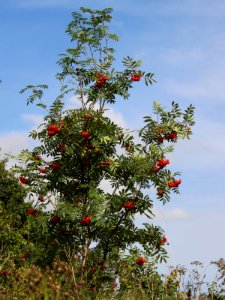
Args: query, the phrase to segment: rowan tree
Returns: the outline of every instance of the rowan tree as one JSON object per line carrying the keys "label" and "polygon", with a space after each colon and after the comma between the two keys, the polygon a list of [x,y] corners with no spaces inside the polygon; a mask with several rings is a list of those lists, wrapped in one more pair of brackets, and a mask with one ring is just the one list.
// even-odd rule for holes
{"label": "rowan tree", "polygon": [[[56,76],[61,84],[60,94],[48,108],[44,101],[44,91],[48,85],[28,86],[20,92],[31,91],[26,104],[35,103],[46,112],[43,123],[37,131],[33,130],[29,135],[34,139],[39,139],[40,144],[31,151],[25,150],[21,152],[20,159],[25,167],[16,166],[15,170],[21,183],[25,186],[30,196],[30,208],[27,212],[28,220],[31,262],[43,264],[51,263],[56,255],[76,265],[81,277],[87,276],[91,281],[99,270],[108,278],[112,279],[124,263],[135,266],[138,271],[152,261],[162,261],[166,259],[166,251],[164,246],[167,242],[164,231],[158,226],[151,224],[153,216],[153,201],[147,192],[154,188],[158,200],[164,204],[170,200],[171,191],[177,193],[181,180],[179,173],[172,173],[168,167],[170,162],[167,158],[167,153],[173,151],[173,145],[180,139],[189,138],[193,123],[193,105],[182,111],[177,103],[172,102],[171,110],[167,111],[158,103],[153,104],[153,116],[144,116],[144,126],[136,131],[139,141],[132,131],[118,125],[105,115],[106,109],[120,98],[128,100],[130,90],[142,81],[149,87],[155,82],[153,73],[146,72],[141,69],[141,61],[126,57],[122,62],[123,68],[119,70],[114,69],[115,51],[109,43],[118,41],[117,35],[110,33],[108,24],[111,20],[112,9],[94,10],[81,7],[81,12],[72,13],[73,19],[66,30],[71,39],[72,46],[60,57],[59,64],[63,70]],[[65,100],[70,94],[80,101],[80,108],[64,110]],[[144,224],[144,228],[138,228],[135,224],[135,218],[143,214],[149,218],[149,223]],[[107,191],[100,188],[103,181],[109,182],[112,189]]]}

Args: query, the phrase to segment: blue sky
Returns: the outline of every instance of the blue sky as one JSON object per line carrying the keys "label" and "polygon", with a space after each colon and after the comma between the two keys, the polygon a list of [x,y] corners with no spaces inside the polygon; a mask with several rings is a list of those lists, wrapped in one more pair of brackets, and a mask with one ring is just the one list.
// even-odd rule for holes
{"label": "blue sky", "polygon": [[[224,176],[225,158],[224,152],[225,142],[225,91],[224,87],[225,67],[225,2],[221,0],[148,0],[95,0],[9,0],[0,2],[0,78],[2,82],[0,86],[1,115],[0,122],[0,146],[3,152],[17,152],[23,148],[32,147],[32,142],[27,138],[28,132],[40,122],[42,111],[32,106],[26,107],[25,95],[20,95],[19,90],[28,84],[49,83],[48,101],[52,101],[58,93],[59,86],[54,75],[60,70],[57,64],[58,55],[71,46],[65,29],[71,18],[71,12],[78,10],[80,6],[98,9],[109,7],[114,8],[111,31],[119,35],[120,41],[116,45],[118,62],[128,55],[143,61],[143,69],[154,73],[158,83],[148,89],[141,82],[136,85],[128,102],[120,99],[110,112],[113,119],[128,127],[137,129],[142,126],[142,116],[152,114],[152,101],[157,100],[168,108],[172,100],[177,101],[183,108],[192,103],[196,108],[196,123],[191,141],[182,141],[177,144],[175,152],[170,157],[172,170],[182,171],[181,195],[172,195],[171,202],[164,207],[156,201],[156,222],[164,227],[170,243],[168,250],[171,257],[169,264],[178,264],[187,265],[192,261],[198,259],[206,264],[223,256],[225,252],[225,238],[224,234],[225,222]],[[73,104],[72,99],[66,99],[68,106]]]}

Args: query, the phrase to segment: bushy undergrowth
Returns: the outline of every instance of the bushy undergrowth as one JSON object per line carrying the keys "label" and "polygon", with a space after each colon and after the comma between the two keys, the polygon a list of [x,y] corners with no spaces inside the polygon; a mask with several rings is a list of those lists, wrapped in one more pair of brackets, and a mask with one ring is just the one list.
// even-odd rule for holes
{"label": "bushy undergrowth", "polygon": [[[163,275],[158,273],[154,265],[150,264],[143,265],[133,264],[129,262],[119,265],[113,281],[109,275],[110,271],[107,265],[100,265],[90,268],[85,272],[85,276],[81,278],[79,271],[73,261],[69,262],[64,262],[56,259],[51,267],[45,267],[44,269],[26,262],[20,267],[16,267],[13,257],[9,257],[6,259],[1,258],[0,263],[0,299],[28,300],[50,299],[48,300],[67,299],[73,299],[84,300],[88,299],[105,300],[111,299],[132,300],[181,299],[205,299],[224,300],[225,268],[225,261],[222,259],[211,263],[217,265],[217,274],[214,281],[207,283],[204,279],[206,274],[201,274],[199,270],[203,265],[199,262],[192,262],[194,268],[190,271],[182,267],[171,268],[169,275]],[[207,292],[202,292],[203,285],[208,287]]]}

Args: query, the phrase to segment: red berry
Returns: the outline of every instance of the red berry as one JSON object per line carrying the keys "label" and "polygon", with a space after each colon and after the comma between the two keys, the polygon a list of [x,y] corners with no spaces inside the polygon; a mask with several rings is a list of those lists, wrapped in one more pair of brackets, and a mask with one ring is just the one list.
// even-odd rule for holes
{"label": "red berry", "polygon": [[110,165],[112,163],[108,161],[103,161],[105,162],[101,162],[101,165]]}
{"label": "red berry", "polygon": [[51,221],[55,223],[59,223],[60,221],[58,217],[54,215],[52,216],[51,217]]}
{"label": "red berry", "polygon": [[122,207],[126,209],[130,209],[135,208],[135,203],[133,201],[129,201],[131,202],[121,204],[121,208]]}
{"label": "red berry", "polygon": [[19,179],[22,184],[27,184],[27,182],[28,180],[24,177],[23,176],[19,176]]}
{"label": "red berry", "polygon": [[48,171],[48,170],[44,168],[40,168],[37,170],[41,173],[47,173]]}
{"label": "red berry", "polygon": [[57,133],[61,131],[60,128],[55,125],[50,125],[50,127],[49,125],[47,129],[48,133],[48,136],[52,136],[55,135],[56,131]]}
{"label": "red berry", "polygon": [[29,214],[33,216],[36,216],[37,215],[37,211],[31,208],[27,210],[27,214]]}
{"label": "red berry", "polygon": [[47,129],[49,131],[55,131],[58,127],[55,125],[49,125]]}
{"label": "red berry", "polygon": [[134,81],[140,81],[141,77],[141,76],[140,72],[139,74],[134,74],[131,76],[131,80]]}
{"label": "red berry", "polygon": [[163,142],[165,138],[166,137],[161,136],[158,136],[154,138],[160,143],[164,143]]}
{"label": "red berry", "polygon": [[178,138],[177,137],[177,132],[173,131],[172,132],[167,134],[165,137],[168,141],[171,140]]}
{"label": "red berry", "polygon": [[50,164],[50,167],[54,170],[56,170],[60,168],[61,167],[61,163],[55,162],[54,162]]}
{"label": "red berry", "polygon": [[169,188],[178,187],[181,183],[181,179],[177,180],[175,180],[171,182],[168,182],[168,186]]}
{"label": "red berry", "polygon": [[48,136],[54,136],[55,135],[55,131],[49,131],[48,134]]}
{"label": "red berry", "polygon": [[30,254],[28,253],[30,252],[26,252],[22,255],[21,259],[24,261],[26,261]]}
{"label": "red berry", "polygon": [[167,159],[162,159],[158,161],[157,164],[160,168],[162,168],[171,162]]}
{"label": "red berry", "polygon": [[110,80],[109,79],[109,77],[108,77],[103,74],[97,74],[96,77],[101,80],[106,81]]}
{"label": "red berry", "polygon": [[85,139],[88,139],[90,136],[90,132],[81,132],[81,136]]}
{"label": "red berry", "polygon": [[99,88],[103,87],[105,83],[105,81],[101,80],[97,80],[94,85]]}
{"label": "red berry", "polygon": [[99,88],[103,87],[105,83],[105,82],[109,80],[109,78],[103,74],[98,74],[96,75],[97,79],[94,85]]}
{"label": "red berry", "polygon": [[160,240],[160,244],[163,245],[167,242],[167,238],[165,236]]}
{"label": "red berry", "polygon": [[81,225],[89,225],[91,221],[91,220],[90,216],[88,216],[84,218],[80,221]]}
{"label": "red berry", "polygon": [[141,266],[148,261],[143,257],[139,257],[136,261],[136,265],[137,264]]}
{"label": "red berry", "polygon": [[155,171],[153,172],[157,172],[161,169],[159,167],[155,166],[153,170]]}
{"label": "red berry", "polygon": [[87,119],[92,119],[94,117],[90,114],[84,114],[84,119],[89,120]]}
{"label": "red berry", "polygon": [[0,271],[0,275],[7,276],[14,274],[10,271]]}

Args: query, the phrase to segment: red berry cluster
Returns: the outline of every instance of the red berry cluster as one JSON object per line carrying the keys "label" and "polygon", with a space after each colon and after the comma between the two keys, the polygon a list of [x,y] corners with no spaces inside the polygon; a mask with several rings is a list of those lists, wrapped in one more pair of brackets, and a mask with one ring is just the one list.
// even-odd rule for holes
{"label": "red berry cluster", "polygon": [[163,245],[167,242],[167,238],[165,236],[160,240],[160,244]]}
{"label": "red berry cluster", "polygon": [[167,134],[165,137],[168,141],[171,140],[173,140],[177,138],[177,132],[173,131],[172,132]]}
{"label": "red berry cluster", "polygon": [[135,208],[135,203],[132,201],[129,202],[121,204],[121,208],[122,207],[126,209],[131,209]]}
{"label": "red berry cluster", "polygon": [[84,114],[83,118],[84,116],[84,119],[89,120],[89,119],[93,119],[93,116],[90,114]]}
{"label": "red berry cluster", "polygon": [[80,133],[82,137],[86,140],[89,139],[90,135],[90,132],[84,132],[86,131]]}
{"label": "red berry cluster", "polygon": [[165,136],[160,135],[154,138],[156,140],[161,143],[165,140],[169,141],[173,141],[174,140],[177,138],[177,132],[173,131],[169,133],[164,135]]}
{"label": "red berry cluster", "polygon": [[53,171],[57,170],[61,167],[61,163],[57,162],[54,162],[50,164],[50,168],[51,167]]}
{"label": "red berry cluster", "polygon": [[158,165],[153,168],[154,172],[157,172],[171,162],[167,159],[161,159],[157,162],[155,163]]}
{"label": "red berry cluster", "polygon": [[24,261],[26,261],[29,256],[30,256],[29,252],[25,252],[22,256],[21,259]]}
{"label": "red berry cluster", "polygon": [[0,271],[0,276],[8,276],[14,274],[10,271]]}
{"label": "red berry cluster", "polygon": [[19,176],[19,179],[22,184],[27,184],[28,180],[24,177],[23,176]]}
{"label": "red berry cluster", "polygon": [[86,217],[82,219],[81,219],[80,223],[82,224],[80,225],[89,225],[91,221],[91,220],[90,216],[88,216]]}
{"label": "red berry cluster", "polygon": [[60,128],[55,125],[50,125],[50,127],[49,125],[47,129],[48,133],[48,136],[54,136],[55,134],[60,132],[61,131]]}
{"label": "red berry cluster", "polygon": [[178,187],[181,183],[181,179],[177,180],[175,180],[171,182],[168,182],[168,187],[171,188]]}
{"label": "red berry cluster", "polygon": [[108,77],[103,74],[98,74],[96,75],[97,79],[95,83],[95,87],[100,88],[104,86],[106,81],[110,80],[109,79]]}
{"label": "red berry cluster", "polygon": [[51,217],[51,221],[54,223],[58,224],[60,221],[59,217],[55,216],[57,215],[52,215]]}
{"label": "red berry cluster", "polygon": [[136,261],[136,265],[137,264],[141,266],[148,261],[143,257],[139,257]]}
{"label": "red berry cluster", "polygon": [[29,214],[33,216],[36,216],[37,215],[37,211],[31,208],[27,210],[27,214]]}
{"label": "red berry cluster", "polygon": [[131,77],[131,80],[134,81],[140,81],[141,77],[141,74],[139,73],[135,74],[134,73]]}
{"label": "red berry cluster", "polygon": [[171,162],[167,159],[160,159],[157,163],[157,165],[161,168],[165,167],[166,165],[170,163]]}
{"label": "red berry cluster", "polygon": [[103,161],[105,162],[101,162],[101,165],[105,166],[106,165],[110,165],[112,163],[109,161]]}
{"label": "red berry cluster", "polygon": [[37,170],[41,173],[47,173],[48,171],[48,170],[44,168],[40,168]]}
{"label": "red berry cluster", "polygon": [[156,166],[153,168],[154,172],[158,172],[160,169],[160,167]]}

